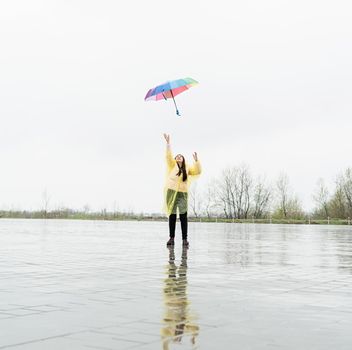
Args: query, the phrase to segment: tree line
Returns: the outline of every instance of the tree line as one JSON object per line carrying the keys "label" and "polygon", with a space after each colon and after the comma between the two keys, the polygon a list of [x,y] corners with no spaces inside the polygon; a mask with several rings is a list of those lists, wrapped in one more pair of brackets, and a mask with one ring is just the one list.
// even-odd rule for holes
{"label": "tree line", "polygon": [[[212,219],[237,220],[267,220],[265,222],[281,222],[290,222],[294,220],[308,222],[312,220],[335,220],[343,220],[348,224],[352,223],[352,168],[347,168],[336,176],[333,186],[329,189],[324,180],[318,179],[315,187],[312,191],[312,198],[315,204],[314,208],[308,212],[303,210],[302,203],[299,197],[291,188],[288,175],[282,172],[275,181],[269,181],[266,177],[253,175],[248,165],[243,164],[227,168],[216,178],[209,182],[201,191],[195,182],[189,193],[189,216],[198,219],[206,219],[213,221]],[[92,211],[87,204],[80,211],[64,207],[50,210],[51,197],[45,189],[42,195],[41,210],[0,210],[0,218],[55,218],[78,219],[107,220],[161,220],[166,219],[162,213],[149,214],[135,213],[131,210],[123,211],[117,209],[116,203],[114,203],[114,209],[110,211],[105,208],[99,211]]]}
{"label": "tree line", "polygon": [[308,217],[315,219],[325,219],[332,218],[341,219],[352,218],[352,168],[348,168],[335,177],[334,189],[330,192],[323,179],[318,179],[316,187],[311,191],[315,206],[311,212],[304,212],[300,198],[291,188],[287,174],[281,173],[275,181],[269,181],[263,176],[254,176],[251,172],[248,165],[243,164],[225,169],[220,176],[209,183],[201,193],[196,184],[191,188],[189,196],[190,215],[197,217],[222,217],[228,219],[264,219],[268,218],[279,219],[304,219]]}

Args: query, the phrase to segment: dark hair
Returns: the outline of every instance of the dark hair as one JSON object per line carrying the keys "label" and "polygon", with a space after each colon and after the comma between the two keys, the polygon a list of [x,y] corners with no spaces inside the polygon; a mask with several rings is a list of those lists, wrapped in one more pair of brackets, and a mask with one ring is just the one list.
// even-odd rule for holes
{"label": "dark hair", "polygon": [[180,176],[182,172],[182,180],[183,182],[187,180],[187,174],[186,170],[185,161],[184,157],[182,155],[183,161],[181,167],[177,162],[177,165],[179,169],[178,174],[177,172],[177,176]]}

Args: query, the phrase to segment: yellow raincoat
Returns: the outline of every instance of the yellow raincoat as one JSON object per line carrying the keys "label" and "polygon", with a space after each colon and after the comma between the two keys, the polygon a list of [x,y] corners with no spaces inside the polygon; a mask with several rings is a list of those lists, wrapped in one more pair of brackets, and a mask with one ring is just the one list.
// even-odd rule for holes
{"label": "yellow raincoat", "polygon": [[188,204],[188,190],[192,180],[196,178],[201,172],[201,165],[199,160],[194,162],[192,166],[189,166],[186,162],[186,167],[187,177],[186,181],[182,181],[182,174],[178,176],[179,169],[177,163],[172,154],[170,145],[167,145],[166,152],[166,160],[167,170],[165,188],[165,211],[168,216],[172,214],[177,214],[177,210],[179,214],[183,214],[187,212]]}

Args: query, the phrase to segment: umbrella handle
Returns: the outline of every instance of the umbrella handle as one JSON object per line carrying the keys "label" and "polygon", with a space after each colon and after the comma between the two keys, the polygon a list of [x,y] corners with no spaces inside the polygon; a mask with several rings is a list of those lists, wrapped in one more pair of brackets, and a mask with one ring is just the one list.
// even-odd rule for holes
{"label": "umbrella handle", "polygon": [[173,89],[170,90],[171,94],[175,107],[176,111],[176,115],[179,116],[180,116],[180,114],[176,104],[172,90]]}

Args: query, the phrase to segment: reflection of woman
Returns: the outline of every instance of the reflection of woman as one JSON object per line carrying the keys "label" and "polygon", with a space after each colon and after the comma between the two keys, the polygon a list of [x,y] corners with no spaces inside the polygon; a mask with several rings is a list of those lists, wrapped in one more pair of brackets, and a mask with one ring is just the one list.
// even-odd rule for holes
{"label": "reflection of woman", "polygon": [[169,218],[169,241],[167,242],[167,246],[173,246],[174,242],[176,221],[176,215],[178,210],[180,217],[183,245],[188,246],[189,244],[187,240],[188,230],[187,210],[188,206],[188,188],[191,178],[201,173],[201,166],[196,152],[193,154],[194,162],[192,166],[188,166],[183,155],[179,154],[174,158],[173,158],[170,145],[170,136],[164,133],[164,137],[167,143],[166,156],[167,169],[166,192],[166,211]]}
{"label": "reflection of woman", "polygon": [[183,247],[181,262],[179,268],[175,264],[175,260],[174,247],[169,247],[169,263],[167,267],[167,278],[165,279],[164,292],[165,313],[164,320],[165,325],[161,330],[161,334],[163,342],[163,350],[169,350],[171,343],[180,343],[183,336],[190,337],[191,344],[195,345],[195,341],[199,331],[199,327],[194,322],[189,311],[189,304],[187,296],[187,248]]}

